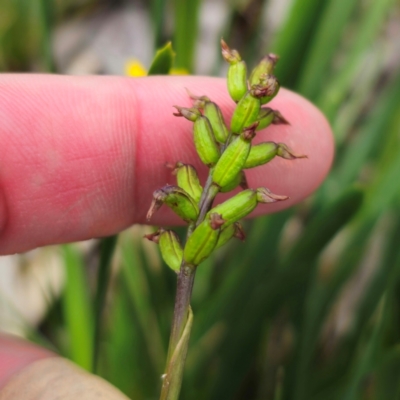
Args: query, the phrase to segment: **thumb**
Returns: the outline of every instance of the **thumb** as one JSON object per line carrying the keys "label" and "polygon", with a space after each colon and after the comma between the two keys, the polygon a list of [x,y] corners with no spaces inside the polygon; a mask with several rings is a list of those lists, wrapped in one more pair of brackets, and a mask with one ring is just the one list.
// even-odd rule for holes
{"label": "thumb", "polygon": [[57,399],[70,400],[82,399],[87,400],[101,399],[116,400],[129,400],[126,396],[104,380],[85,371],[69,361],[36,346],[14,338],[3,336],[0,339],[0,400],[53,400]]}

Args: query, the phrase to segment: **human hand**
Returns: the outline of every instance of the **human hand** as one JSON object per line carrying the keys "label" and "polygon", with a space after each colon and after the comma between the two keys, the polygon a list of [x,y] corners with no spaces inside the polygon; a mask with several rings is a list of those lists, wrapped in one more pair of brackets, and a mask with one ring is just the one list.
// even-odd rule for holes
{"label": "human hand", "polygon": [[[4,75],[0,79],[0,254],[10,254],[49,244],[62,243],[110,235],[119,231],[134,223],[144,223],[153,190],[171,181],[170,171],[164,167],[165,162],[181,161],[194,164],[203,177],[206,172],[196,157],[191,136],[191,122],[172,117],[173,105],[191,106],[185,87],[195,94],[205,94],[220,105],[226,116],[230,117],[234,104],[227,94],[224,79],[199,77],[156,77],[137,79],[109,77],[72,77],[37,75]],[[333,142],[329,125],[317,109],[298,95],[283,89],[270,105],[281,112],[291,125],[271,126],[257,134],[255,142],[268,140],[285,143],[297,153],[308,155],[306,160],[290,161],[279,158],[266,165],[247,171],[249,187],[266,186],[275,193],[291,196],[287,201],[258,207],[254,215],[277,211],[297,203],[308,195],[322,182],[330,167],[333,155]],[[50,374],[43,376],[44,387],[53,389],[45,395],[41,391],[34,397],[27,397],[28,380],[16,386],[17,372],[38,371],[40,362],[50,363],[49,358],[52,354],[19,341],[11,343],[8,337],[0,340],[0,388],[0,399],[50,399],[59,392],[53,380],[50,386],[46,380],[55,378]],[[155,216],[152,224],[171,225],[180,222],[165,206]],[[65,394],[65,400],[77,395],[77,387],[57,378],[58,384],[71,391]],[[79,385],[92,379],[77,370],[70,373],[83,378],[71,380]],[[5,389],[13,384],[17,391],[7,398]],[[88,383],[89,390],[102,385],[96,382],[94,386]],[[65,363],[60,358],[53,358],[54,363]],[[67,370],[72,371],[71,363],[66,365]],[[37,378],[30,384],[37,384]]]}

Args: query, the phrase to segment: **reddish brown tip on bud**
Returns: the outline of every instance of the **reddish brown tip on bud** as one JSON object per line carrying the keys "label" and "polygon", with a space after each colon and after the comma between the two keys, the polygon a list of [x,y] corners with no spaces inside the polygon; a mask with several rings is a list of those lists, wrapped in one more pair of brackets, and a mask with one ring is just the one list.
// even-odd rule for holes
{"label": "reddish brown tip on bud", "polygon": [[208,102],[211,100],[206,96],[205,95],[199,96],[195,95],[187,88],[185,88],[187,93],[191,99],[195,101],[195,105],[197,102],[200,103]]}
{"label": "reddish brown tip on bud", "polygon": [[270,53],[265,57],[269,60],[275,65],[278,62],[280,57],[277,55],[273,53]]}
{"label": "reddish brown tip on bud", "polygon": [[211,213],[210,216],[210,226],[213,230],[217,230],[218,229],[226,222],[222,217],[223,216],[217,213]]}
{"label": "reddish brown tip on bud", "polygon": [[278,143],[277,154],[280,157],[288,160],[292,160],[300,158],[308,158],[308,156],[306,155],[299,155],[293,152],[286,144],[282,143]]}
{"label": "reddish brown tip on bud", "polygon": [[254,138],[256,134],[256,128],[258,127],[259,123],[259,121],[257,121],[244,128],[241,134],[244,139],[246,140],[250,140]]}
{"label": "reddish brown tip on bud", "polygon": [[201,112],[196,108],[186,108],[178,106],[172,106],[178,110],[178,112],[172,114],[175,116],[179,116],[178,117],[182,116],[189,120],[194,122],[200,115],[201,117]]}
{"label": "reddish brown tip on bud", "polygon": [[235,229],[234,234],[233,236],[238,239],[242,241],[245,241],[246,236],[244,231],[243,228],[240,223],[236,222],[234,225]]}
{"label": "reddish brown tip on bud", "polygon": [[149,221],[157,210],[161,207],[167,195],[163,190],[159,189],[153,192],[153,199],[149,209],[145,218]]}
{"label": "reddish brown tip on bud", "polygon": [[284,124],[290,125],[290,122],[284,118],[282,114],[279,111],[275,110],[273,112],[274,116],[272,122],[272,124],[277,124],[275,125]]}
{"label": "reddish brown tip on bud", "polygon": [[251,85],[250,92],[253,96],[258,98],[271,96],[275,94],[279,86],[279,83],[276,77],[272,75],[264,75],[260,81],[260,83],[255,85]]}
{"label": "reddish brown tip on bud", "polygon": [[158,230],[154,232],[149,234],[145,234],[143,237],[157,244],[159,243],[159,239],[161,234],[166,231],[162,228],[159,228]]}
{"label": "reddish brown tip on bud", "polygon": [[221,46],[222,55],[225,60],[231,64],[234,64],[240,61],[241,61],[241,59],[240,55],[237,50],[231,49],[229,47],[225,41],[221,38],[220,42]]}
{"label": "reddish brown tip on bud", "polygon": [[278,195],[273,193],[268,189],[264,187],[262,187],[257,189],[257,201],[261,203],[273,203],[273,202],[286,200],[290,197],[283,195]]}

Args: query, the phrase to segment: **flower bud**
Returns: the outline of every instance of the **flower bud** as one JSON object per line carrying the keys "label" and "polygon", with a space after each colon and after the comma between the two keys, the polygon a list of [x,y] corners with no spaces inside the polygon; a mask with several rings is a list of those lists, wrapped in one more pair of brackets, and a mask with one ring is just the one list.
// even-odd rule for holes
{"label": "flower bud", "polygon": [[252,70],[249,80],[250,85],[260,84],[259,83],[263,76],[272,74],[275,66],[279,58],[277,55],[271,53],[266,56],[262,58],[258,65]]}
{"label": "flower bud", "polygon": [[199,213],[199,209],[194,199],[184,190],[177,186],[167,185],[153,192],[153,200],[147,215],[147,220],[149,221],[153,215],[164,203],[168,206],[179,216],[186,222],[193,222],[197,220]]}
{"label": "flower bud", "polygon": [[177,116],[182,116],[194,122],[193,130],[194,138],[194,143],[198,154],[203,163],[209,166],[213,166],[218,161],[220,154],[219,148],[215,140],[214,134],[210,123],[207,117],[203,116],[197,108],[186,108],[174,106],[179,112],[173,114]]}
{"label": "flower bud", "polygon": [[230,64],[229,66],[227,76],[227,83],[228,91],[232,99],[237,102],[244,96],[247,90],[247,69],[246,64],[241,58],[238,52],[229,48],[225,41],[221,38],[222,57]]}
{"label": "flower bud", "polygon": [[177,180],[177,185],[181,188],[185,190],[195,201],[197,203],[199,202],[203,189],[200,183],[196,169],[190,164],[185,164],[181,162],[178,162],[174,165],[167,164],[167,167],[171,168],[176,176]]}
{"label": "flower bud", "polygon": [[161,228],[153,234],[145,235],[146,238],[154,242],[159,244],[162,257],[164,261],[170,268],[176,272],[180,270],[181,265],[183,256],[183,250],[179,238],[176,233],[171,230],[165,230]]}
{"label": "flower bud", "polygon": [[225,221],[221,217],[218,213],[209,213],[203,222],[198,225],[189,238],[185,246],[183,253],[183,258],[186,263],[195,266],[199,265],[205,259],[210,256],[216,245],[221,231],[221,227]]}
{"label": "flower bud", "polygon": [[259,122],[259,124],[256,131],[264,129],[271,124],[289,124],[287,120],[284,118],[280,112],[267,107],[264,107],[260,109],[260,110],[257,121]]}
{"label": "flower bud", "polygon": [[262,187],[257,189],[248,189],[241,192],[226,201],[211,209],[209,213],[219,213],[225,221],[221,229],[223,229],[251,213],[256,207],[258,203],[270,203],[287,199],[287,196],[276,195],[270,192],[268,189]]}
{"label": "flower bud", "polygon": [[213,171],[212,176],[213,182],[221,188],[231,184],[235,179],[244,166],[251,147],[251,141],[255,135],[255,130],[257,126],[257,123],[255,123],[247,128],[237,137],[232,141],[221,156]]}
{"label": "flower bud", "polygon": [[235,237],[242,241],[244,241],[245,237],[245,234],[242,227],[237,221],[236,223],[232,224],[221,230],[221,232],[216,245],[215,250],[221,247],[227,243],[231,238]]}
{"label": "flower bud", "polygon": [[260,111],[261,103],[260,99],[254,96],[248,91],[243,98],[239,102],[236,107],[232,116],[231,123],[231,130],[233,134],[240,134],[245,127],[249,126],[257,120]]}

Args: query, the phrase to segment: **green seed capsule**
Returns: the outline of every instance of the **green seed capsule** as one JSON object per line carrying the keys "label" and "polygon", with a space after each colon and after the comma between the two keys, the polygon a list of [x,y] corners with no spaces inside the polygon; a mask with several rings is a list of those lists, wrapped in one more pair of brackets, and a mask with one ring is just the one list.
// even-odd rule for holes
{"label": "green seed capsule", "polygon": [[235,109],[231,121],[231,130],[233,134],[239,134],[246,127],[257,121],[261,106],[261,102],[260,99],[254,96],[249,92],[247,92],[244,97],[240,100]]}
{"label": "green seed capsule", "polygon": [[230,64],[227,75],[227,83],[228,91],[232,99],[237,102],[244,96],[247,90],[247,69],[246,64],[241,58],[238,52],[229,48],[225,41],[221,39],[221,46],[223,58]]}
{"label": "green seed capsule", "polygon": [[159,240],[159,244],[162,257],[166,264],[173,270],[179,272],[182,261],[183,255],[183,250],[179,238],[176,233],[170,230],[166,230],[161,233]]}
{"label": "green seed capsule", "polygon": [[221,188],[231,184],[235,179],[244,166],[251,147],[251,140],[255,135],[255,131],[257,124],[254,124],[242,132],[240,136],[236,137],[229,145],[224,152],[215,167],[212,176],[213,182]]}
{"label": "green seed capsule", "polygon": [[143,236],[153,242],[159,244],[162,257],[164,261],[170,268],[176,272],[180,270],[181,265],[183,256],[183,250],[179,238],[176,233],[170,230],[166,230],[160,227],[156,232],[149,234]]}
{"label": "green seed capsule", "polygon": [[186,222],[195,222],[199,214],[199,209],[195,200],[184,190],[177,186],[167,185],[153,192],[153,200],[147,215],[147,220],[149,221],[153,215],[164,203],[168,206],[179,216]]}
{"label": "green seed capsule", "polygon": [[213,130],[216,141],[222,144],[225,143],[229,135],[229,132],[224,120],[224,118],[220,109],[216,103],[210,101],[206,101],[203,108],[204,114],[209,120]]}
{"label": "green seed capsule", "polygon": [[248,187],[246,177],[244,173],[244,171],[240,171],[237,175],[231,182],[231,183],[219,189],[219,192],[224,193],[230,192],[239,186],[243,188],[243,189],[247,189]]}
{"label": "green seed capsule", "polygon": [[243,191],[212,209],[209,213],[216,213],[220,214],[225,222],[222,227],[223,229],[251,213],[256,207],[258,203],[270,203],[287,199],[287,196],[276,195],[272,193],[266,188],[261,187],[257,189],[248,189]]}
{"label": "green seed capsule", "polygon": [[292,160],[300,158],[308,158],[304,155],[299,155],[293,152],[287,145],[283,143],[268,142],[264,142],[251,147],[249,154],[244,165],[244,169],[253,168],[267,163],[270,161],[276,156],[289,160]]}
{"label": "green seed capsule", "polygon": [[217,143],[210,123],[207,117],[203,116],[197,108],[185,108],[177,106],[173,106],[179,111],[173,115],[177,116],[182,116],[189,120],[194,122],[193,130],[194,138],[194,143],[198,154],[203,163],[209,166],[213,166],[218,161],[220,154],[219,148]]}
{"label": "green seed capsule", "polygon": [[225,123],[224,118],[220,109],[218,105],[210,100],[207,96],[197,96],[187,91],[192,100],[194,100],[194,107],[199,108],[203,110],[204,114],[208,119],[210,123],[216,140],[220,143],[225,143],[229,135],[229,132]]}
{"label": "green seed capsule", "polygon": [[174,167],[173,173],[176,174],[177,181],[177,185],[186,191],[195,201],[197,203],[199,202],[203,189],[200,183],[196,169],[190,164],[185,164],[181,162],[177,162]]}
{"label": "green seed capsule", "polygon": [[200,158],[204,164],[210,167],[216,164],[220,156],[219,148],[215,140],[214,134],[210,123],[207,117],[201,115],[194,123],[194,143],[198,154]]}
{"label": "green seed capsule", "polygon": [[245,235],[242,226],[237,222],[228,226],[224,229],[222,229],[216,245],[215,250],[221,247],[227,243],[231,238],[235,237],[239,239],[240,240],[244,241],[245,237]]}
{"label": "green seed capsule", "polygon": [[209,213],[203,222],[196,227],[186,244],[183,253],[183,258],[185,262],[194,266],[198,265],[210,255],[214,249],[217,243],[221,230],[221,225],[225,222],[217,213]]}
{"label": "green seed capsule", "polygon": [[275,66],[279,58],[277,55],[270,53],[262,59],[259,63],[253,70],[251,73],[249,80],[250,85],[254,85],[259,83],[263,76],[267,75],[272,74]]}
{"label": "green seed capsule", "polygon": [[265,142],[258,144],[251,147],[249,154],[244,165],[244,169],[253,168],[265,164],[272,160],[277,154],[278,145],[273,142]]}

